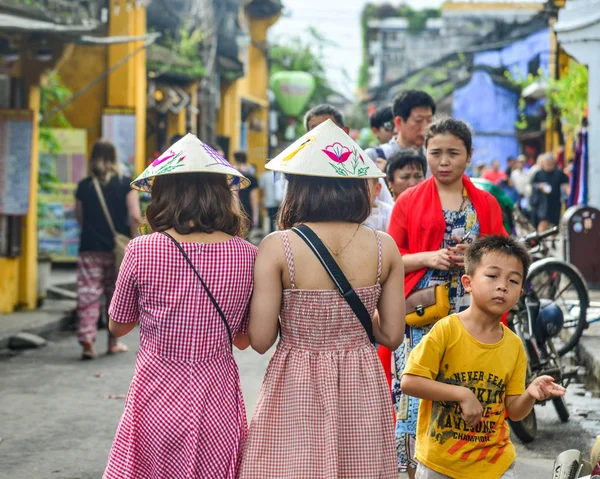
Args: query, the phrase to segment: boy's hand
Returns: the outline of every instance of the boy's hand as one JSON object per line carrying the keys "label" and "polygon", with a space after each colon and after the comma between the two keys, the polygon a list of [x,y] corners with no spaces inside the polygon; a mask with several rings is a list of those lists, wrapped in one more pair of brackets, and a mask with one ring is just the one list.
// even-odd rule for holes
{"label": "boy's hand", "polygon": [[483,408],[481,404],[478,400],[473,392],[469,388],[464,388],[464,398],[459,403],[461,407],[462,413],[462,417],[466,423],[470,427],[475,427],[481,421],[483,412]]}
{"label": "boy's hand", "polygon": [[538,377],[531,382],[526,391],[529,395],[538,401],[544,401],[551,397],[564,396],[566,392],[565,388],[555,383],[553,377],[545,375]]}

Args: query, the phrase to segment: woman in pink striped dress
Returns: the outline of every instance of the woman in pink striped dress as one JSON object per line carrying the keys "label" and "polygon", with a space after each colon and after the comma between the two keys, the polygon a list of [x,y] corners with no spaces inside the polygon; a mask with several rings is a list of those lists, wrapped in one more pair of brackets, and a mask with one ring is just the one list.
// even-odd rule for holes
{"label": "woman in pink striped dress", "polygon": [[[392,237],[361,225],[371,211],[366,177],[381,177],[381,172],[340,128],[326,122],[295,143],[268,164],[267,168],[288,173],[289,184],[280,214],[281,232],[271,234],[261,242],[255,268],[255,289],[252,301],[249,331],[252,348],[262,354],[275,343],[280,329],[280,339],[267,371],[245,445],[240,478],[245,479],[397,479],[391,399],[383,369],[366,331],[371,319],[375,341],[381,344],[399,346],[404,333],[403,263]],[[288,230],[297,225],[308,226],[322,241],[351,284],[369,314],[364,327],[345,299],[339,294],[332,279],[296,230]],[[331,167],[332,156],[338,161]]]}
{"label": "woman in pink striped dress", "polygon": [[133,183],[134,187],[152,190],[152,202],[147,211],[147,219],[154,233],[131,240],[121,267],[110,309],[110,330],[117,337],[128,333],[140,323],[140,345],[135,372],[104,476],[108,479],[146,479],[237,478],[239,457],[247,431],[246,417],[238,371],[232,352],[232,343],[241,348],[247,347],[249,302],[253,287],[252,275],[257,248],[238,237],[246,228],[226,178],[241,176],[213,151],[191,135],[178,142]]}

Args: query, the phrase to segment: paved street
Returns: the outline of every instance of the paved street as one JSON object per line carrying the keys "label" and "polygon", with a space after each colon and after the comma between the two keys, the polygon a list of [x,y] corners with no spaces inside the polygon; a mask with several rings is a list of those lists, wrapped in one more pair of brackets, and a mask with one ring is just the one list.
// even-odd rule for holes
{"label": "paved street", "polygon": [[[135,352],[109,357],[101,355],[96,361],[84,362],[78,361],[79,347],[72,337],[65,336],[53,341],[44,349],[30,350],[16,356],[0,358],[0,438],[0,477],[15,479],[97,479],[101,477],[115,430],[124,405],[122,397],[126,392],[133,373]],[[552,406],[538,407],[539,440],[526,447],[518,443],[518,468],[521,478],[550,478],[553,460],[557,453],[569,447],[588,449],[599,429],[600,399],[582,397],[583,391],[575,387],[570,389],[569,401],[573,418],[568,424],[560,424]],[[269,355],[261,356],[251,351],[237,352],[249,416],[253,410]],[[137,338],[135,334],[125,340],[133,352],[137,349]],[[106,333],[102,330],[99,345],[103,345]],[[578,416],[578,411],[588,417]]]}

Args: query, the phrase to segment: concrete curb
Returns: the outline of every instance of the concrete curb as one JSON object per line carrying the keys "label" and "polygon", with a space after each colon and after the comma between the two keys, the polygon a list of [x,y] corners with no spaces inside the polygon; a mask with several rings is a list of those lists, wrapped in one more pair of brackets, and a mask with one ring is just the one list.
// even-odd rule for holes
{"label": "concrete curb", "polygon": [[18,333],[23,332],[34,334],[47,339],[56,334],[69,329],[75,324],[75,317],[73,313],[75,306],[75,301],[48,301],[48,305],[41,309],[33,311],[21,312],[0,316],[0,350],[5,350],[9,348],[10,338]]}
{"label": "concrete curb", "polygon": [[579,345],[579,355],[582,365],[586,367],[587,373],[594,380],[595,384],[600,385],[600,336],[588,334],[585,334],[593,328],[589,328],[584,334],[580,340]]}

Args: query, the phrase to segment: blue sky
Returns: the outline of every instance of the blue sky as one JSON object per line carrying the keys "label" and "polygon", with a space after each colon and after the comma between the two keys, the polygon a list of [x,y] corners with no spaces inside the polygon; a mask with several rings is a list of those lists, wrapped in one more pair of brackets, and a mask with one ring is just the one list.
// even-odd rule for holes
{"label": "blue sky", "polygon": [[[361,62],[360,13],[366,1],[362,0],[282,0],[287,13],[271,29],[270,34],[271,40],[281,37],[301,35],[309,26],[314,26],[322,34],[336,43],[324,50],[324,57],[329,79],[334,89],[350,97],[356,89],[358,72]],[[441,5],[442,0],[405,0],[404,2],[415,8],[423,8]],[[343,72],[345,69],[351,80],[349,82]],[[390,0],[392,4],[403,2]]]}

